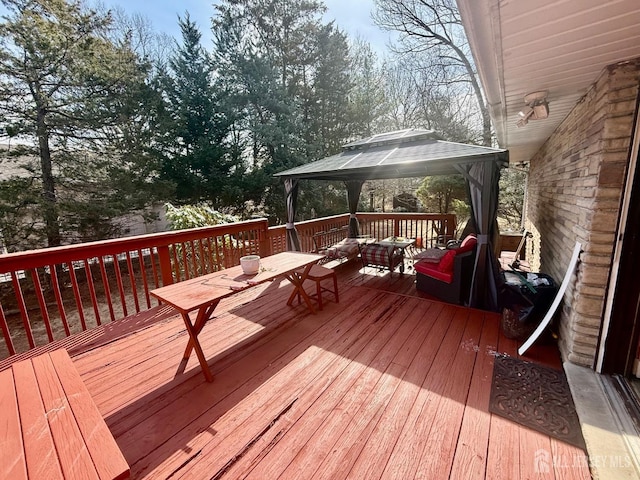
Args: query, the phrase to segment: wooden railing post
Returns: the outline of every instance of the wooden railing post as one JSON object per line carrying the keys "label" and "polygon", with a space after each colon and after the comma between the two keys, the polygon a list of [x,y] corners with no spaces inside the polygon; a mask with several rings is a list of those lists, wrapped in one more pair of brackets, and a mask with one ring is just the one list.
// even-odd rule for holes
{"label": "wooden railing post", "polygon": [[160,266],[162,285],[168,285],[173,283],[173,274],[171,265],[171,261],[169,249],[169,246],[165,245],[157,246],[158,255]]}
{"label": "wooden railing post", "polygon": [[455,234],[456,226],[456,216],[454,215],[449,215],[446,221],[446,226],[445,230],[446,238],[449,239],[453,239]]}
{"label": "wooden railing post", "polygon": [[268,221],[265,219],[261,224],[258,230],[259,255],[263,257],[268,256],[273,254],[273,247],[272,242],[269,241],[268,230]]}

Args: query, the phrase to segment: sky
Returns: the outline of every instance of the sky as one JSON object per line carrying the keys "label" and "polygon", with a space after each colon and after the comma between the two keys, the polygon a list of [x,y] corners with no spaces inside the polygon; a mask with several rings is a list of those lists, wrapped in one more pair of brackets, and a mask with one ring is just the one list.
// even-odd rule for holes
{"label": "sky", "polygon": [[[208,47],[211,40],[210,27],[211,23],[210,19],[214,12],[212,5],[216,0],[103,0],[106,7],[119,6],[129,14],[140,13],[148,18],[156,31],[167,33],[180,41],[180,32],[177,21],[178,14],[182,16],[188,11],[192,20],[196,22],[203,36],[203,46]],[[369,42],[374,50],[382,57],[387,48],[389,33],[381,30],[376,26],[371,18],[371,12],[374,7],[374,0],[324,0],[328,10],[325,14],[325,21],[335,20],[337,26],[348,34],[350,38],[359,37]]]}

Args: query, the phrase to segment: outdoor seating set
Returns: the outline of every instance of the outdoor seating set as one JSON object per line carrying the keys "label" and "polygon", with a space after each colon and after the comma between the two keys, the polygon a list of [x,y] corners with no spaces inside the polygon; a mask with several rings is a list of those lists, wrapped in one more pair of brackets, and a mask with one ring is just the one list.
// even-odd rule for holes
{"label": "outdoor seating set", "polygon": [[[443,301],[456,304],[464,304],[468,297],[473,270],[477,240],[474,234],[469,234],[460,242],[450,241],[445,245],[435,248],[428,248],[418,253],[413,253],[409,256],[413,261],[416,274],[416,288]],[[340,262],[346,261],[359,255],[364,268],[371,267],[392,272],[398,269],[403,274],[405,269],[404,261],[406,249],[411,249],[415,252],[416,239],[392,236],[379,241],[368,237],[348,238],[348,227],[344,227],[316,233],[313,238],[316,252],[325,256],[321,263],[336,260]]]}
{"label": "outdoor seating set", "polygon": [[379,241],[367,235],[353,238],[349,237],[348,225],[343,227],[319,232],[313,235],[314,247],[314,252],[325,256],[319,263],[326,263],[331,261],[344,262],[360,256],[364,267],[372,267],[392,272],[399,267],[400,272],[404,273],[404,265],[405,249],[415,244],[415,239],[392,236]]}
{"label": "outdoor seating set", "polygon": [[404,273],[404,265],[405,249],[415,244],[415,239],[411,239],[402,237],[390,237],[376,243],[369,243],[360,246],[360,255],[364,267],[370,266],[388,270],[392,273],[398,266],[401,273]]}

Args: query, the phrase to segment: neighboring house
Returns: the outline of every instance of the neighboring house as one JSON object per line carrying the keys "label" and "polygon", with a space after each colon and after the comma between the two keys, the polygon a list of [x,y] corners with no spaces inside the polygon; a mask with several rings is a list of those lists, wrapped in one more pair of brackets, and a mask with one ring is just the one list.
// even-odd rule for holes
{"label": "neighboring house", "polygon": [[[637,357],[639,329],[640,281],[636,277],[640,252],[640,189],[638,168],[638,107],[640,76],[640,2],[633,0],[606,2],[599,0],[563,1],[557,0],[540,1],[457,0],[494,123],[500,147],[509,149],[511,164],[529,163],[526,227],[535,235],[526,252],[535,269],[548,273],[560,281],[564,275],[575,241],[581,242],[584,250],[579,267],[564,298],[559,327],[561,352],[566,360],[605,373],[638,374]],[[538,120],[525,104],[525,94],[547,92],[548,118]],[[541,99],[536,106],[541,117],[545,116],[545,103]],[[530,116],[518,126],[520,112]]]}

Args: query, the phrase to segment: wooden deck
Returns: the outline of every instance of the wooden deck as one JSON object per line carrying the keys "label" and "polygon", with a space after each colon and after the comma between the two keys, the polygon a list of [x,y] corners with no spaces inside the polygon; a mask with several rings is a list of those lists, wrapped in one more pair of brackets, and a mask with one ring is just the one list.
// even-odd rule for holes
{"label": "wooden deck", "polygon": [[[496,352],[516,355],[516,343],[500,336],[498,315],[452,306],[416,296],[412,273],[388,275],[369,268],[362,274],[357,263],[339,268],[340,304],[329,301],[322,312],[313,316],[303,305],[288,308],[285,304],[292,287],[286,282],[261,285],[224,300],[199,337],[215,378],[207,384],[193,355],[184,372],[176,372],[188,337],[181,317],[162,318],[107,344],[73,356],[74,363],[129,464],[132,478],[292,479],[457,478],[471,479],[590,478],[581,450],[487,413],[493,362]],[[559,367],[561,362],[553,345],[534,347],[528,359]],[[535,471],[540,452],[564,460],[543,473]]]}

